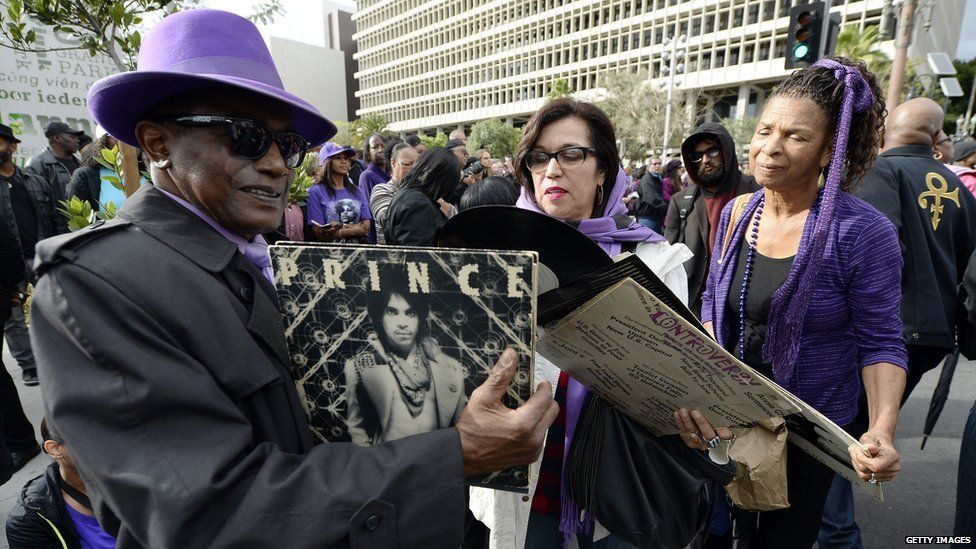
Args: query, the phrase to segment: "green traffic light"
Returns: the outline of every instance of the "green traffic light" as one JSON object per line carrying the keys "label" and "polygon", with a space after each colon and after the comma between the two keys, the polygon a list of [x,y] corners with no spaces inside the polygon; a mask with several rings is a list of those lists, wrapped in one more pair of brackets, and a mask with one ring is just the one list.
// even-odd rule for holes
{"label": "green traffic light", "polygon": [[810,52],[810,48],[808,44],[803,42],[795,44],[793,51],[793,55],[794,59],[800,60],[806,58]]}

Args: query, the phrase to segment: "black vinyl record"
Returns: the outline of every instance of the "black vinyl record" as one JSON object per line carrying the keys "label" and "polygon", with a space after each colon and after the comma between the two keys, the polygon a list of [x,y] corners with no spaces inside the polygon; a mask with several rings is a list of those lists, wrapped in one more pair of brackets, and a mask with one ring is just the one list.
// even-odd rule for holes
{"label": "black vinyl record", "polygon": [[[613,264],[611,258],[595,243],[577,229],[559,220],[540,213],[509,206],[483,206],[466,210],[451,218],[440,231],[438,239],[439,246],[461,248],[536,251],[539,255],[539,262],[554,274],[559,284],[568,282],[593,271]],[[540,293],[547,289],[545,284],[540,283]]]}

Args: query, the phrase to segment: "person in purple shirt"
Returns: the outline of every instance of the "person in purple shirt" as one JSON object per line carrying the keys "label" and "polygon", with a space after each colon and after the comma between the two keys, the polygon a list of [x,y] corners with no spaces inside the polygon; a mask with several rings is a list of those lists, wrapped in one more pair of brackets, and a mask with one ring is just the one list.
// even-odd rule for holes
{"label": "person in purple shirt", "polygon": [[369,209],[368,196],[361,186],[357,186],[349,179],[348,174],[354,153],[353,149],[326,142],[319,154],[321,165],[316,177],[316,182],[309,190],[307,202],[309,223],[312,227],[312,233],[318,241],[352,243],[369,242],[372,228],[372,216]]}
{"label": "person in purple shirt", "polygon": [[[900,304],[901,253],[895,228],[881,213],[848,192],[874,163],[885,109],[876,77],[861,62],[831,57],[790,75],[766,104],[749,147],[750,165],[761,188],[746,201],[733,201],[723,211],[702,305],[702,321],[726,349],[843,427],[855,419],[860,383],[864,382],[872,424],[860,439],[871,457],[858,450],[851,452],[852,465],[862,479],[872,482],[891,481],[901,468],[893,441],[907,369],[907,355],[901,335]],[[824,504],[834,477],[833,471],[790,444],[786,452],[789,508],[755,514],[736,513],[740,527],[747,526],[757,547],[809,547],[817,540]],[[687,444],[696,448],[727,429],[714,429],[702,416],[682,410],[676,416]]]}
{"label": "person in purple shirt", "polygon": [[88,549],[113,549],[116,545],[116,539],[102,529],[94,515],[86,487],[63,440],[48,425],[46,419],[41,419],[40,430],[44,443],[44,450],[55,461],[47,467],[45,473],[31,480],[25,485],[6,522],[6,536],[11,549],[31,549],[53,547],[62,547]]}
{"label": "person in purple shirt", "polygon": [[368,202],[368,197],[370,197],[373,189],[376,185],[388,182],[391,178],[386,157],[384,151],[386,144],[386,139],[378,133],[373,133],[366,142],[364,153],[369,163],[365,171],[363,171],[359,178],[358,185],[364,192]]}

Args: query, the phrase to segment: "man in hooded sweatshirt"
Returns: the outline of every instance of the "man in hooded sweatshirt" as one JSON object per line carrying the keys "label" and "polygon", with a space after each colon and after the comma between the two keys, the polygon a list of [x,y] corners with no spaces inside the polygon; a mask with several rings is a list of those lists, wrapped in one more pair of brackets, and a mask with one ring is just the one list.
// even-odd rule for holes
{"label": "man in hooded sweatshirt", "polygon": [[681,147],[682,158],[689,178],[689,186],[671,197],[666,219],[665,236],[670,243],[683,242],[695,255],[684,263],[689,279],[689,304],[696,315],[700,314],[701,300],[722,209],[737,196],[758,190],[753,177],[742,174],[737,163],[736,145],[725,127],[717,123],[706,123],[699,126],[693,134],[684,140]]}

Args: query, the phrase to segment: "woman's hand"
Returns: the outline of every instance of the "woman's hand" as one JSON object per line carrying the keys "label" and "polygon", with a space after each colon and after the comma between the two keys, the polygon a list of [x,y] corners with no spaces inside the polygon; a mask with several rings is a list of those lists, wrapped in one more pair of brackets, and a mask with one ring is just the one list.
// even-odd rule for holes
{"label": "woman's hand", "polygon": [[866,448],[870,456],[866,455],[862,449],[853,445],[849,448],[853,467],[861,479],[868,481],[875,481],[880,482],[893,480],[901,468],[899,452],[895,449],[889,434],[879,431],[868,431],[861,436],[860,441]]}
{"label": "woman's hand", "polygon": [[680,437],[685,444],[692,448],[704,451],[718,445],[720,441],[733,439],[732,431],[728,428],[714,428],[703,414],[696,410],[690,412],[686,409],[682,408],[674,412],[675,422],[680,431]]}
{"label": "woman's hand", "polygon": [[342,228],[342,224],[338,222],[333,222],[323,225],[312,224],[312,233],[316,240],[321,241],[331,241],[339,237],[337,234],[338,230]]}

